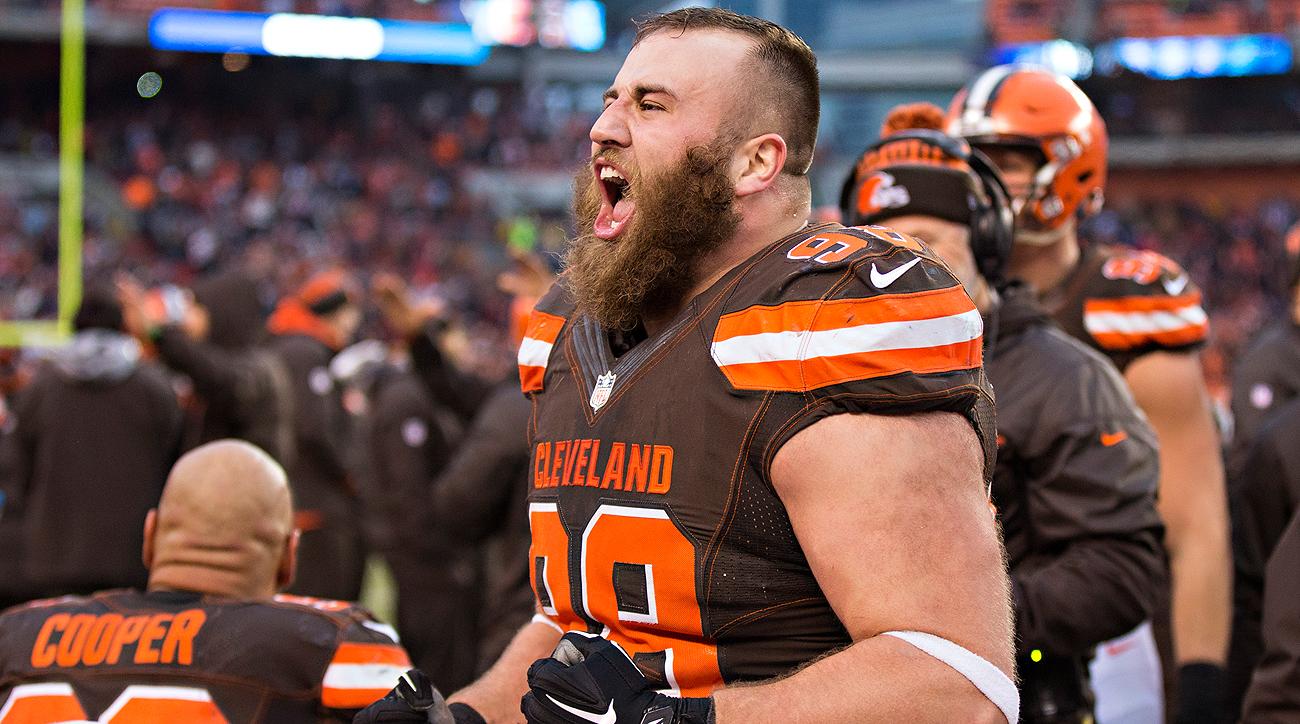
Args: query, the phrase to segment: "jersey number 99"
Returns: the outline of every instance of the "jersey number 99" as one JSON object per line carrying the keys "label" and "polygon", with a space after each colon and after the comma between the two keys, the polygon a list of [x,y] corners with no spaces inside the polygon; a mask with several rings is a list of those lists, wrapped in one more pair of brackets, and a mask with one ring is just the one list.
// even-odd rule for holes
{"label": "jersey number 99", "polygon": [[[722,683],[715,645],[703,636],[701,612],[695,584],[695,547],[662,508],[603,504],[593,514],[579,535],[568,535],[554,503],[531,503],[530,507],[532,582],[541,610],[565,630],[587,630],[589,620],[604,625],[602,635],[622,646],[653,679],[661,675],[663,687],[687,696],[706,695]],[[572,591],[571,559],[579,564],[578,591]]]}

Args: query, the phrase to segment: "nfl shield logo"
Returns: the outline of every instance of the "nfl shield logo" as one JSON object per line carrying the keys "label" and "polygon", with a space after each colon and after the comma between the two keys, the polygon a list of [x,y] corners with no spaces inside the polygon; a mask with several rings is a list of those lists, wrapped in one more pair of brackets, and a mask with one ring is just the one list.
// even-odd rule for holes
{"label": "nfl shield logo", "polygon": [[593,411],[597,411],[608,402],[616,377],[615,373],[608,372],[599,376],[589,401]]}

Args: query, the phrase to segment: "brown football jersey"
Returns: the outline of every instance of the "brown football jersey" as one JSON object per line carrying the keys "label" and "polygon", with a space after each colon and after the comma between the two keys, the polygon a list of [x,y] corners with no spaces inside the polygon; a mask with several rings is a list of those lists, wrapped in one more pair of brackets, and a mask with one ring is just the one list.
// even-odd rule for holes
{"label": "brown football jersey", "polygon": [[337,720],[350,721],[355,711],[384,696],[410,664],[392,629],[375,621],[367,612],[344,602],[281,596],[272,601],[250,601],[207,597],[196,593],[122,590],[81,597],[51,599],[13,608],[0,615],[0,724],[35,724],[88,719],[115,724],[260,722],[289,724]]}
{"label": "brown football jersey", "polygon": [[1201,292],[1177,263],[1155,252],[1108,246],[1096,246],[1085,250],[1079,264],[1057,293],[1044,298],[1044,304],[1065,331],[1108,356],[1122,372],[1136,358],[1154,351],[1186,352],[1197,349],[1204,343],[1208,332],[1208,318],[1202,306]]}
{"label": "brown football jersey", "polygon": [[[691,301],[670,326],[615,357],[609,331],[577,312],[563,280],[537,305],[520,351],[521,383],[532,399],[530,511],[532,582],[542,618],[562,629],[601,634],[622,645],[658,687],[698,696],[729,683],[769,679],[851,642],[815,579],[772,482],[769,465],[785,441],[820,419],[842,413],[902,414],[947,410],[966,416],[985,444],[987,477],[995,443],[989,389],[982,369],[982,319],[957,281],[919,242],[882,228],[813,227],[769,245]],[[837,452],[846,465],[870,468],[873,458],[890,450],[848,449]]]}

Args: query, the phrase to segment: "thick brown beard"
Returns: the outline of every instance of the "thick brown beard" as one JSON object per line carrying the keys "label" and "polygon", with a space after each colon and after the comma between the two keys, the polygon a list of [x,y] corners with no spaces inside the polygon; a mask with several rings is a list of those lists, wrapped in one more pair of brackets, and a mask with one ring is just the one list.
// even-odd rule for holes
{"label": "thick brown beard", "polygon": [[578,234],[568,247],[566,281],[580,310],[608,329],[631,330],[643,317],[659,317],[676,309],[696,282],[700,261],[725,243],[739,226],[740,217],[734,209],[735,187],[726,172],[735,143],[722,139],[710,145],[690,148],[679,165],[653,178],[633,177],[632,184],[637,209],[618,239],[609,242],[594,235],[594,224],[601,205],[601,194],[590,165],[576,173],[573,205]]}

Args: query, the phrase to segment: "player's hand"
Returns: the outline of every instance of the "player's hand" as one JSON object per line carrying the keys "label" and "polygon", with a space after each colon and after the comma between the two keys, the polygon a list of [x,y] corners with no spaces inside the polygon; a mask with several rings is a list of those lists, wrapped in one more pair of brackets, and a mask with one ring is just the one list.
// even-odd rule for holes
{"label": "player's hand", "polygon": [[551,658],[539,660],[528,669],[527,676],[530,691],[521,700],[521,711],[529,722],[541,724],[707,724],[712,720],[713,702],[711,698],[677,698],[658,693],[621,648],[604,638],[570,632],[562,638]]}
{"label": "player's hand", "polygon": [[418,304],[414,301],[405,283],[397,275],[389,273],[379,273],[372,279],[371,287],[374,300],[385,320],[395,332],[404,337],[408,337],[419,332],[425,324],[432,319],[441,318],[444,311],[440,304],[433,302]]}
{"label": "player's hand", "polygon": [[461,703],[449,708],[441,694],[419,669],[411,669],[399,679],[398,684],[385,696],[356,714],[353,720],[353,724],[480,724],[484,721],[475,711]]}
{"label": "player's hand", "polygon": [[115,278],[118,301],[122,307],[124,327],[127,333],[138,338],[145,338],[147,331],[147,322],[144,309],[146,293],[139,283],[127,274],[120,274]]}

